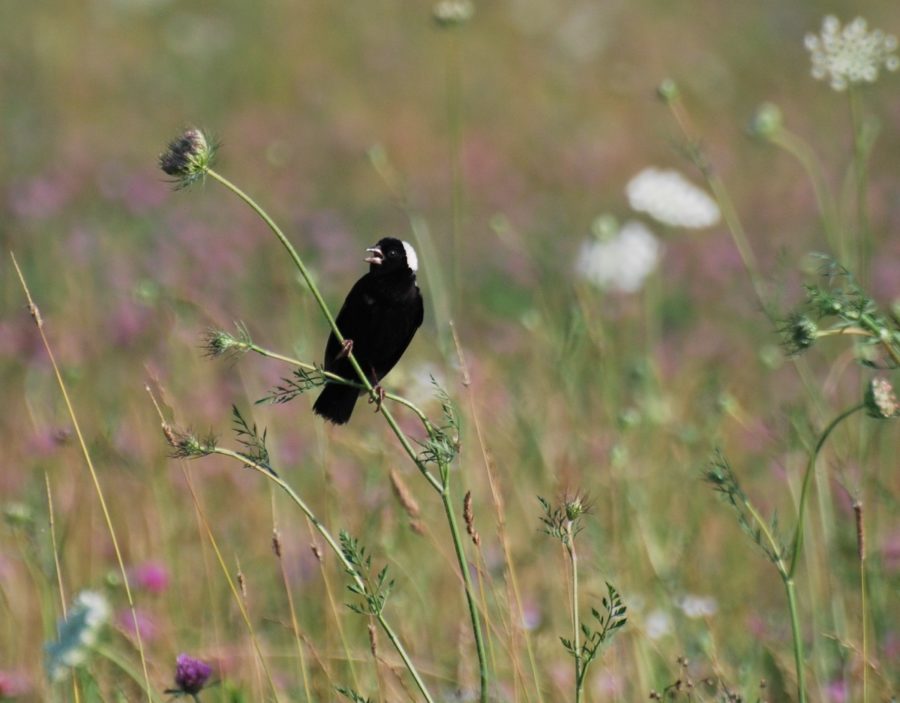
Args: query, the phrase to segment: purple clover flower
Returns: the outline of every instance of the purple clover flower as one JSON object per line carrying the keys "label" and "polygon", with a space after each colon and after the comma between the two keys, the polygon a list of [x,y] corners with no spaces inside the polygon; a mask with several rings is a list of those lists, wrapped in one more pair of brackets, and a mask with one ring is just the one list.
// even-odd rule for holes
{"label": "purple clover flower", "polygon": [[176,665],[175,682],[176,688],[168,693],[177,693],[195,696],[204,688],[212,673],[212,667],[203,661],[191,657],[184,652],[177,656]]}
{"label": "purple clover flower", "polygon": [[134,567],[131,571],[131,577],[136,586],[150,593],[159,594],[163,592],[168,588],[170,579],[169,572],[165,565],[161,562],[157,561],[148,561]]}

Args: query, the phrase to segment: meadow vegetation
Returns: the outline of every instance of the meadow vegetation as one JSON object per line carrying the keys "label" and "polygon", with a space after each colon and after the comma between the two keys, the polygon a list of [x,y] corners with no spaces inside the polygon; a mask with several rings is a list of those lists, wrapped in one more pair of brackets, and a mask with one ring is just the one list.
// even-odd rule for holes
{"label": "meadow vegetation", "polygon": [[[0,698],[27,701],[511,701],[892,701],[900,684],[900,481],[896,470],[900,431],[900,228],[898,58],[899,9],[888,3],[665,3],[448,0],[414,9],[400,2],[196,5],[157,0],[95,0],[83,7],[57,2],[0,8],[0,31],[10,62],[4,73],[1,238],[11,256],[0,267],[0,391],[5,405],[0,489]],[[363,374],[344,382],[321,370],[322,350],[346,291],[365,269],[364,250],[386,234],[411,241],[418,252],[426,322],[379,395]],[[330,427],[311,413],[312,400],[325,382],[356,383],[364,393],[348,426]]]}

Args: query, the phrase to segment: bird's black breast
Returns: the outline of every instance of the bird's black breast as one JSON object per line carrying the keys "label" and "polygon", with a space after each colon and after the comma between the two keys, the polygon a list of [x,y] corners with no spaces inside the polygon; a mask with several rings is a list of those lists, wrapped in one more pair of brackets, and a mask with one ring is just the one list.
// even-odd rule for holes
{"label": "bird's black breast", "polygon": [[[424,310],[421,294],[413,276],[405,273],[401,276],[379,276],[368,273],[356,282],[348,295],[336,319],[337,326],[345,338],[353,340],[353,354],[373,382],[377,382],[387,374],[400,358],[423,320]],[[342,349],[332,333],[327,343],[325,355],[325,369],[349,378],[354,375],[348,359],[336,359]]]}

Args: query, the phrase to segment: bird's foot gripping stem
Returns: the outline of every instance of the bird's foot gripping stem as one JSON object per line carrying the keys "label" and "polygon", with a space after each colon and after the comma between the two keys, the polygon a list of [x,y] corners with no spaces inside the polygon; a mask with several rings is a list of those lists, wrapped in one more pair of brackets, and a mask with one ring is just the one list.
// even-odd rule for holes
{"label": "bird's foot gripping stem", "polygon": [[345,339],[341,345],[341,350],[336,357],[336,361],[347,357],[352,353],[354,344],[352,339]]}
{"label": "bird's foot gripping stem", "polygon": [[376,407],[374,412],[378,413],[381,409],[382,404],[385,398],[386,393],[383,387],[379,384],[372,387],[376,397],[375,398],[371,397],[369,399],[369,403],[374,403]]}

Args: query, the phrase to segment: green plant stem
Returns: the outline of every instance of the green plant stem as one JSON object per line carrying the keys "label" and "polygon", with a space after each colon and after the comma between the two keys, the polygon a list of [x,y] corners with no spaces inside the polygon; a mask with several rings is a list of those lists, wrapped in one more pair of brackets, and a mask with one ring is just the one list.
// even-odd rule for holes
{"label": "green plant stem", "polygon": [[863,503],[857,499],[853,505],[856,521],[860,591],[862,634],[863,686],[863,703],[867,703],[868,699],[868,636],[867,590],[866,567],[865,569],[866,556],[864,530]]}
{"label": "green plant stem", "polygon": [[451,192],[451,237],[453,245],[453,268],[454,300],[457,306],[461,303],[462,286],[461,267],[462,244],[461,240],[462,234],[461,220],[462,216],[462,141],[463,127],[461,98],[462,88],[462,76],[460,50],[461,36],[462,32],[451,30],[448,34],[447,83],[447,98],[448,124],[450,136]]}
{"label": "green plant stem", "polygon": [[772,143],[788,152],[798,160],[810,179],[829,245],[834,252],[844,262],[847,258],[846,243],[843,235],[844,229],[840,225],[834,199],[829,192],[822,166],[813,149],[802,138],[782,127],[769,138]]}
{"label": "green plant stem", "polygon": [[148,701],[152,701],[149,674],[134,600],[117,536],[99,479],[64,381],[51,347],[44,331],[43,319],[37,306],[34,302],[24,276],[14,255],[9,252],[28,303],[28,308],[48,356],[59,388],[86,464],[101,508],[116,558],[135,630],[135,637],[143,672],[143,686]]}
{"label": "green plant stem", "polygon": [[571,520],[567,525],[568,541],[566,545],[571,567],[571,602],[573,633],[573,647],[575,663],[575,703],[580,703],[582,697],[583,679],[580,645],[580,628],[578,602],[578,564],[577,555],[574,544],[574,537]]}
{"label": "green plant stem", "polygon": [[[366,585],[344,554],[338,543],[309,507],[288,483],[273,473],[271,469],[235,451],[215,446],[210,452],[234,459],[262,475],[279,486],[300,509],[335,554],[343,567],[359,587],[365,591]],[[393,629],[381,613],[374,616],[401,658],[420,692],[428,703],[435,703],[411,659]]]}
{"label": "green plant stem", "polygon": [[665,101],[685,141],[689,158],[702,174],[720,207],[720,211],[750,279],[757,298],[764,311],[768,310],[765,300],[761,277],[757,260],[745,232],[744,228],[724,183],[703,156],[699,146],[699,141],[693,134],[686,111],[679,97]]}
{"label": "green plant stem", "polygon": [[464,589],[474,635],[479,666],[480,688],[480,702],[487,703],[487,661],[479,613],[474,595],[474,590],[461,536],[452,501],[452,495],[449,483],[449,470],[443,468],[442,472],[445,476],[441,497],[451,534],[458,563],[465,588]]}
{"label": "green plant stem", "polygon": [[856,190],[856,204],[858,249],[857,272],[861,281],[867,282],[870,254],[870,247],[866,201],[867,181],[867,173],[866,166],[870,145],[866,143],[865,130],[861,113],[860,101],[858,88],[851,84],[848,90],[850,113],[854,143],[854,171]]}
{"label": "green plant stem", "polygon": [[783,583],[785,589],[791,623],[792,634],[798,691],[798,703],[806,703],[806,689],[804,667],[805,656],[799,618],[795,584],[784,561],[782,554],[782,549],[772,532],[769,525],[762,517],[750,501],[745,497],[742,502],[756,524],[768,544],[777,571]]}
{"label": "green plant stem", "polygon": [[786,592],[791,623],[798,693],[798,703],[806,703],[806,688],[804,666],[805,659],[802,635],[800,624],[795,585],[793,578],[782,576]]}
{"label": "green plant stem", "polygon": [[791,562],[786,576],[791,579],[795,576],[800,554],[802,550],[804,536],[805,512],[811,478],[815,470],[815,465],[818,455],[832,431],[845,419],[865,407],[863,403],[848,409],[837,416],[825,429],[820,436],[809,458],[803,480],[797,512],[797,521],[791,546]]}
{"label": "green plant stem", "polygon": [[[265,357],[280,361],[307,371],[321,374],[323,377],[340,384],[358,388],[365,391],[365,387],[362,384],[348,380],[336,374],[324,370],[316,365],[293,358],[261,347],[252,342],[245,344],[241,344],[245,349]],[[421,409],[406,398],[386,391],[384,398],[404,406],[411,410],[424,423],[428,422],[427,417]]]}
{"label": "green plant stem", "polygon": [[[442,481],[438,480],[428,469],[424,461],[419,458],[409,439],[399,426],[388,409],[382,405],[379,410],[408,455],[423,476],[440,496],[444,503],[461,573],[463,574],[466,596],[474,631],[482,682],[480,695],[483,702],[487,700],[487,664],[473,588],[458,526],[450,503],[449,474],[447,467],[441,467]],[[345,339],[338,328],[335,319],[297,251],[271,217],[249,196],[230,181],[209,168],[208,175],[236,194],[256,212],[276,236],[287,251],[315,299],[338,341],[343,344]],[[377,402],[380,398],[352,352],[347,357],[361,383],[373,401]],[[434,428],[424,415],[419,416],[430,435]]]}

